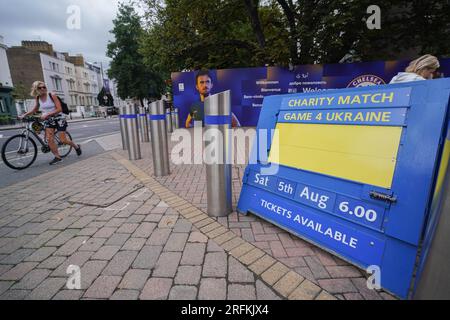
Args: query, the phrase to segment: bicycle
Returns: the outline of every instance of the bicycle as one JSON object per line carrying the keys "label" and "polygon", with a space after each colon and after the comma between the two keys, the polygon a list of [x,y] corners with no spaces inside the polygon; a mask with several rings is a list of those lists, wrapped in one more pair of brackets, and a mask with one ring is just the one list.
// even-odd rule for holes
{"label": "bicycle", "polygon": [[[41,145],[41,152],[44,154],[51,152],[45,132],[43,139],[40,135],[44,128],[43,121],[36,117],[26,117],[21,120],[26,124],[22,132],[9,138],[4,144],[1,151],[1,156],[4,163],[10,168],[16,170],[23,170],[31,166],[37,158],[38,152],[37,144],[31,136],[34,136]],[[64,158],[69,155],[73,148],[72,146],[63,144],[60,140],[57,129],[54,136],[60,156]],[[70,133],[65,131],[67,138],[72,141]]]}

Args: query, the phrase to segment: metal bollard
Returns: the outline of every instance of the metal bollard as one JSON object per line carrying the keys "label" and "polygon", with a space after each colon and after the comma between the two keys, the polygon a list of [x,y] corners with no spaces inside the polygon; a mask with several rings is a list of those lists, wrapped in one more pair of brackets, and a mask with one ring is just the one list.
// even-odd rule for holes
{"label": "metal bollard", "polygon": [[179,112],[178,108],[175,108],[175,128],[178,129],[180,128],[179,117]]}
{"label": "metal bollard", "polygon": [[154,169],[154,173],[157,177],[169,175],[170,173],[170,169],[168,147],[167,131],[166,124],[166,116],[163,101],[152,102],[150,109],[151,133],[152,150]]}
{"label": "metal bollard", "polygon": [[172,127],[172,131],[176,131],[174,130],[178,129],[177,126],[175,114],[175,110],[171,110],[171,119]]}
{"label": "metal bollard", "polygon": [[126,123],[127,128],[128,144],[129,160],[137,160],[141,159],[141,154],[139,136],[138,121],[136,112],[136,108],[132,105],[125,106],[126,113],[124,116]]}
{"label": "metal bollard", "polygon": [[138,114],[139,120],[139,125],[141,138],[141,142],[149,142],[149,133],[148,120],[146,112],[144,107],[139,107],[139,116]]}
{"label": "metal bollard", "polygon": [[120,127],[122,142],[122,146],[123,150],[128,150],[128,145],[127,126],[126,120],[123,116],[125,115],[125,107],[119,107],[119,111],[120,115],[119,114],[120,122]]}
{"label": "metal bollard", "polygon": [[[205,124],[206,128],[205,135],[206,172],[207,178],[207,211],[210,216],[215,217],[220,217],[229,215],[232,211],[232,188],[231,147],[231,106],[230,91],[226,91],[206,98],[205,103]],[[215,158],[208,158],[214,153]],[[212,152],[208,151],[215,150]]]}
{"label": "metal bollard", "polygon": [[168,133],[172,133],[173,132],[172,121],[171,113],[170,109],[166,109],[166,123],[167,131]]}

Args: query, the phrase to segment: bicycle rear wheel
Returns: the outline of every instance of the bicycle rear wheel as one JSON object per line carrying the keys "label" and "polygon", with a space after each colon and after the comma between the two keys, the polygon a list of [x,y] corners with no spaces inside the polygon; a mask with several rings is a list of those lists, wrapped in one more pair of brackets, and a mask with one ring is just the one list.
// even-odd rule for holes
{"label": "bicycle rear wheel", "polygon": [[15,170],[22,170],[27,168],[33,164],[36,159],[38,153],[37,146],[35,142],[32,138],[28,137],[28,140],[25,134],[20,134],[12,137],[7,140],[4,144],[2,148],[1,154],[3,162],[9,167]]}
{"label": "bicycle rear wheel", "polygon": [[[57,132],[55,135],[56,142],[58,147],[58,151],[61,157],[64,158],[68,156],[72,150],[73,148],[72,146],[63,144],[61,141],[61,139],[59,137],[60,132]],[[65,133],[68,140],[72,141],[72,138],[69,132],[66,131]]]}

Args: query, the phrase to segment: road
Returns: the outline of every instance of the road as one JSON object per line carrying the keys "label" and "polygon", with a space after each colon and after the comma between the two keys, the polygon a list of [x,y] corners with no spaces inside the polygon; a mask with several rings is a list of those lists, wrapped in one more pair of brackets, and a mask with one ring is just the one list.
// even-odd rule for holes
{"label": "road", "polygon": [[[21,181],[26,180],[50,171],[54,169],[69,165],[74,163],[80,159],[85,159],[105,152],[105,149],[95,140],[115,134],[120,133],[120,124],[117,118],[105,119],[82,122],[69,123],[68,131],[70,132],[75,143],[81,144],[83,153],[79,159],[74,151],[61,163],[53,167],[48,164],[53,158],[52,153],[44,154],[40,153],[40,144],[38,143],[39,154],[32,166],[27,169],[20,171],[13,170],[6,166],[0,158],[0,188],[9,186]],[[0,131],[0,149],[9,137],[20,133],[21,130],[9,130],[5,131]]]}

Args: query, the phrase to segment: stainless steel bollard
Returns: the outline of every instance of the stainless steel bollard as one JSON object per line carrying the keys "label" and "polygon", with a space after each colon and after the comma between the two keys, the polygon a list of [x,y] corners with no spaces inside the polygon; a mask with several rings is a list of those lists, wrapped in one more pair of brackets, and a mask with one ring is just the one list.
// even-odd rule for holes
{"label": "stainless steel bollard", "polygon": [[171,119],[172,127],[172,131],[175,131],[177,128],[178,130],[175,116],[175,110],[171,110]]}
{"label": "stainless steel bollard", "polygon": [[205,155],[207,182],[207,211],[210,216],[215,217],[220,217],[229,215],[232,211],[232,192],[231,141],[231,106],[230,91],[226,91],[206,98],[205,103]]}
{"label": "stainless steel bollard", "polygon": [[125,107],[119,107],[119,111],[120,127],[122,142],[122,146],[123,150],[128,150],[128,145],[127,126],[126,119],[122,116],[124,116],[126,112]]}
{"label": "stainless steel bollard", "polygon": [[137,160],[141,159],[141,154],[139,136],[138,121],[136,112],[136,108],[132,105],[128,105],[126,108],[126,114],[124,115],[126,123],[127,128],[128,144],[129,160]]}
{"label": "stainless steel bollard", "polygon": [[170,109],[166,109],[166,123],[167,131],[168,133],[172,133],[173,132],[172,121],[171,113]]}
{"label": "stainless steel bollard", "polygon": [[145,108],[143,107],[139,107],[139,114],[138,116],[139,120],[139,124],[140,132],[141,142],[149,142],[149,133],[148,120]]}
{"label": "stainless steel bollard", "polygon": [[175,128],[178,129],[180,128],[179,116],[179,112],[178,108],[175,108]]}
{"label": "stainless steel bollard", "polygon": [[166,124],[166,115],[163,101],[152,102],[150,109],[151,134],[152,152],[154,168],[154,173],[157,177],[169,175],[170,173],[170,169],[168,147],[167,131]]}

